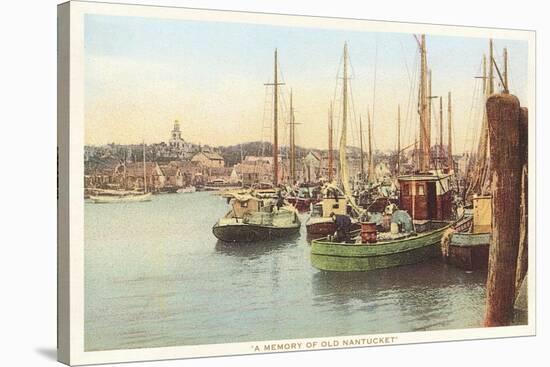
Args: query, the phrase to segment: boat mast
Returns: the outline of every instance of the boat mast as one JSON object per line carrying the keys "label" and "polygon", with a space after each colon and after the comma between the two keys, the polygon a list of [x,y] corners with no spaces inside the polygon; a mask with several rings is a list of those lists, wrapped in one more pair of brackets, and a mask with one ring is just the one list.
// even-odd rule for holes
{"label": "boat mast", "polygon": [[364,178],[364,155],[363,142],[363,138],[362,119],[360,115],[360,177],[359,175],[360,180],[363,180]]}
{"label": "boat mast", "polygon": [[369,182],[373,182],[374,175],[373,162],[372,145],[371,124],[370,112],[369,110],[367,111],[368,115],[368,153],[369,157],[368,168],[368,180]]}
{"label": "boat mast", "polygon": [[440,96],[439,99],[440,104],[439,123],[439,151],[440,159],[442,162],[442,160],[444,156],[443,150],[444,152],[443,145],[443,107],[442,96]]}
{"label": "boat mast", "polygon": [[146,170],[146,166],[145,149],[145,144],[143,140],[143,168],[144,186],[144,193],[148,192],[147,191],[147,183]]}
{"label": "boat mast", "polygon": [[291,184],[294,185],[295,181],[295,142],[294,117],[293,104],[293,100],[292,89],[290,92],[290,149],[290,166]]}
{"label": "boat mast", "polygon": [[348,48],[347,41],[344,45],[343,58],[343,76],[342,101],[343,105],[342,124],[342,129],[341,133],[339,150],[340,172],[340,178],[346,195],[351,196],[351,191],[349,185],[349,181],[348,177],[346,156],[347,134],[347,121],[348,109],[347,111],[348,103],[347,87],[348,79],[347,71],[348,65]]}
{"label": "boat mast", "polygon": [[454,170],[453,150],[452,141],[452,117],[451,96],[451,92],[448,92],[448,109],[447,113],[448,121],[448,167],[450,171]]}
{"label": "boat mast", "polygon": [[274,134],[273,147],[273,158],[274,164],[273,180],[274,186],[278,186],[278,72],[277,68],[278,60],[277,49],[275,49],[274,56],[274,118],[274,126],[273,130]]}
{"label": "boat mast", "polygon": [[401,175],[400,174],[400,159],[401,151],[400,132],[400,105],[398,105],[397,125],[397,176]]}
{"label": "boat mast", "polygon": [[[431,69],[427,69],[427,88],[428,92],[427,97],[427,107],[426,140],[424,148],[425,150],[425,157],[426,170],[429,170],[431,166],[431,138],[432,116],[432,99],[437,97],[432,96],[432,73]],[[426,60],[426,68],[427,66],[427,58]]]}
{"label": "boat mast", "polygon": [[427,171],[429,161],[427,151],[429,151],[429,144],[428,129],[429,119],[428,114],[429,112],[428,107],[427,72],[426,45],[425,36],[423,33],[419,43],[421,56],[420,75],[420,109],[419,113],[420,117],[420,150],[419,159],[420,171]]}
{"label": "boat mast", "polygon": [[332,102],[331,102],[329,110],[329,121],[328,130],[329,134],[328,141],[328,161],[329,159],[328,166],[328,178],[329,182],[332,182],[333,178],[333,109]]}

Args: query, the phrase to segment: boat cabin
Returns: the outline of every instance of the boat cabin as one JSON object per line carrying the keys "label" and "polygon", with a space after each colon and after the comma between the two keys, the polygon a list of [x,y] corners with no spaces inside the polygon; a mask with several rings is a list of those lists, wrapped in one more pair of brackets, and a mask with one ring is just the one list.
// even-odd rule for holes
{"label": "boat cabin", "polygon": [[400,208],[407,211],[416,220],[450,220],[454,218],[453,207],[453,196],[451,188],[451,181],[452,175],[433,172],[427,172],[425,173],[401,176],[398,180],[400,192],[399,196]]}
{"label": "boat cabin", "polygon": [[486,195],[484,196],[474,196],[472,200],[473,202],[473,224],[472,233],[491,233],[492,225],[492,197]]}
{"label": "boat cabin", "polygon": [[262,200],[253,196],[249,195],[245,195],[239,196],[235,195],[231,202],[232,208],[232,213],[234,217],[241,218],[247,213],[259,212],[264,205]]}
{"label": "boat cabin", "polygon": [[346,198],[343,196],[336,197],[332,196],[330,197],[326,197],[321,201],[322,209],[322,217],[329,217],[332,212],[338,215],[347,215],[347,206],[348,202]]}

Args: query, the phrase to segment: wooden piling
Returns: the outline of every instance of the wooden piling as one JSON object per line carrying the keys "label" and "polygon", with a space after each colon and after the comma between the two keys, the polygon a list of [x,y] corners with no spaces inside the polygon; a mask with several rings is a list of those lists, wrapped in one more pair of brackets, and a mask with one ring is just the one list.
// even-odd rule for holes
{"label": "wooden piling", "polygon": [[492,175],[492,193],[493,197],[492,214],[492,238],[490,247],[485,320],[485,326],[505,326],[510,324],[512,320],[515,295],[516,270],[519,244],[521,172],[522,162],[519,149],[520,135],[519,121],[520,109],[519,101],[515,96],[508,94],[496,94],[489,97],[486,104],[488,121]]}
{"label": "wooden piling", "polygon": [[522,169],[521,174],[521,194],[520,198],[521,202],[520,209],[520,229],[519,246],[516,273],[516,280],[515,284],[516,294],[518,293],[528,269],[528,108],[521,108],[520,111],[520,144],[519,144]]}

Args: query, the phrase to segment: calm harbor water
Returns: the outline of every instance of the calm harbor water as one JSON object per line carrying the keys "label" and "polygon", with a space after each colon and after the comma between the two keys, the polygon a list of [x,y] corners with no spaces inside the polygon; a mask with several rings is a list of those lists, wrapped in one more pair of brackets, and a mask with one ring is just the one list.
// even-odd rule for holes
{"label": "calm harbor water", "polygon": [[308,215],[303,215],[301,234],[285,241],[237,246],[220,242],[212,235],[211,226],[229,209],[226,201],[208,191],[189,194],[156,195],[151,202],[122,204],[85,204],[85,347],[86,351],[221,343],[296,338],[477,327],[481,325],[483,316],[486,273],[478,272],[468,273],[441,263],[438,259],[422,264],[362,273],[325,273],[311,267],[304,223]]}

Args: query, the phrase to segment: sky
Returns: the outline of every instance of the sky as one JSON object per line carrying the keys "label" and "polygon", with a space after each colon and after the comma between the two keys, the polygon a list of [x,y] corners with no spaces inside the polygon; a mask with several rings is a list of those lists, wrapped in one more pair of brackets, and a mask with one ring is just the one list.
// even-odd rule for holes
{"label": "sky", "polygon": [[[350,124],[347,137],[350,145],[359,145],[359,117],[366,132],[367,111],[371,114],[373,149],[395,150],[397,142],[397,107],[401,108],[401,134],[402,146],[413,143],[418,124],[416,88],[418,84],[419,52],[413,34],[388,33],[232,23],[95,15],[87,14],[85,20],[85,144],[98,145],[114,142],[122,144],[167,142],[175,120],[180,120],[183,139],[197,144],[230,145],[259,140],[271,141],[273,88],[263,84],[273,82],[273,53],[278,50],[280,77],[285,84],[280,87],[280,113],[279,141],[284,146],[288,141],[289,94],[292,89],[296,123],[296,144],[308,148],[327,148],[327,126],[329,105],[334,104],[335,131],[340,131],[343,45],[347,41],[351,66]],[[427,35],[428,64],[432,71],[432,96],[443,96],[446,122],[447,92],[452,92],[453,145],[456,153],[470,150],[477,139],[482,104],[480,75],[482,54],[488,53],[488,39]],[[528,83],[527,41],[494,40],[496,61],[502,64],[502,49],[508,48],[510,91],[522,101],[527,101]],[[439,100],[433,99],[434,113],[432,144],[438,140]]]}

